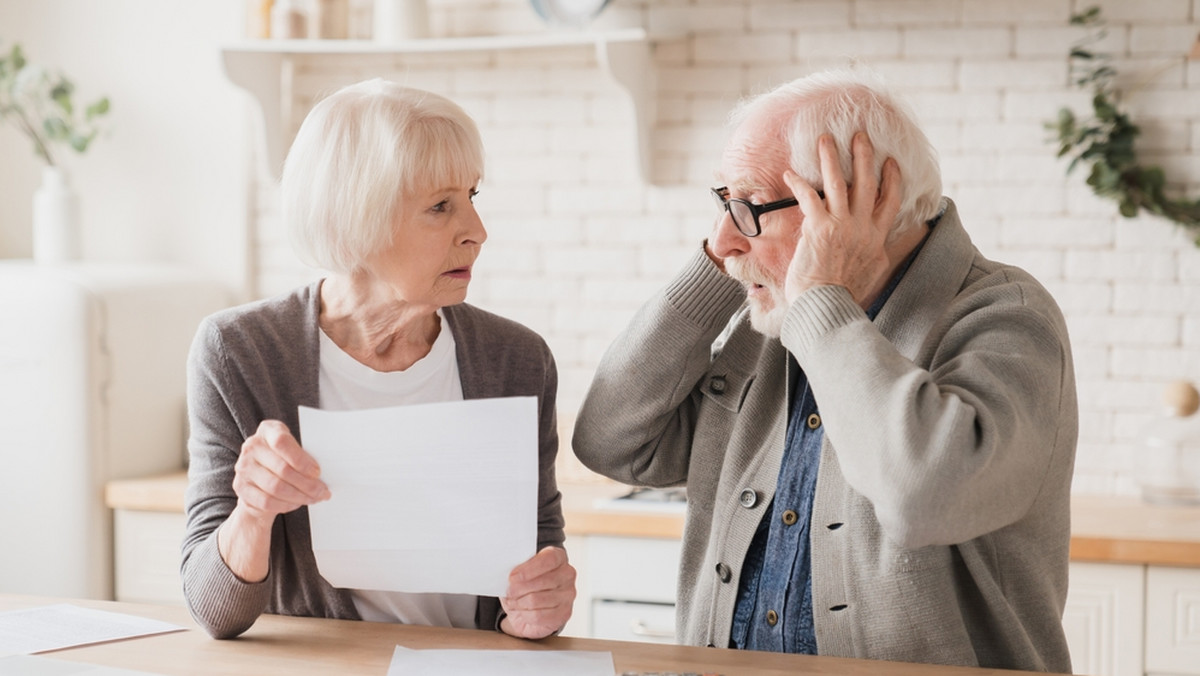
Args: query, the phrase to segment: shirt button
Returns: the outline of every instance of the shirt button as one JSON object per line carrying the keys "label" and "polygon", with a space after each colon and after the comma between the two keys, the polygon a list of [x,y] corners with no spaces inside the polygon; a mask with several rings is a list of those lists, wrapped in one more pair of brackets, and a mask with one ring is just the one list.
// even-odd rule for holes
{"label": "shirt button", "polygon": [[778,620],[778,613],[774,610],[768,610],[766,614],[766,620],[768,624],[773,627],[777,624]]}
{"label": "shirt button", "polygon": [[722,583],[728,583],[731,579],[731,570],[725,563],[718,563],[716,566],[716,571],[718,576]]}
{"label": "shirt button", "polygon": [[808,428],[814,430],[821,426],[821,419],[819,415],[815,413],[808,415],[807,422]]}
{"label": "shirt button", "polygon": [[758,501],[758,497],[756,491],[749,489],[745,489],[740,493],[739,501],[742,506],[749,509],[754,507]]}
{"label": "shirt button", "polygon": [[724,376],[713,376],[709,382],[709,390],[714,394],[722,394],[726,388],[726,380]]}
{"label": "shirt button", "polygon": [[793,510],[786,510],[782,515],[782,520],[785,525],[789,526],[793,525],[797,522],[798,518],[797,513]]}

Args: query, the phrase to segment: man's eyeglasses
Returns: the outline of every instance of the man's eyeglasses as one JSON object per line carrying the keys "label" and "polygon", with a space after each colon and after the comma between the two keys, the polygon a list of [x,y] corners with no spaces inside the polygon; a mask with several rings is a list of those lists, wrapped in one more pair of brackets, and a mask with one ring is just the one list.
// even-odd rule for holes
{"label": "man's eyeglasses", "polygon": [[[761,234],[761,226],[759,220],[761,214],[798,205],[798,201],[794,198],[787,198],[763,204],[756,204],[741,198],[730,198],[728,187],[711,188],[711,194],[718,208],[723,211],[728,211],[737,229],[745,236],[751,238]],[[823,199],[823,192],[817,194]]]}

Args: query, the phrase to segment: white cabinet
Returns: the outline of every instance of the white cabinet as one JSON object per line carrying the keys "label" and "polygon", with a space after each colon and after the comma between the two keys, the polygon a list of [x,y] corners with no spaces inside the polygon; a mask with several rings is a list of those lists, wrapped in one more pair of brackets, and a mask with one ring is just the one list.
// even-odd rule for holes
{"label": "white cabinet", "polygon": [[1156,675],[1200,675],[1200,569],[1151,566],[1147,569],[1146,590],[1146,673]]}
{"label": "white cabinet", "polygon": [[41,265],[26,261],[0,261],[0,359],[0,516],[0,591],[61,597],[110,599],[113,593],[113,529],[111,516],[103,501],[104,486],[111,480],[158,474],[183,466],[185,441],[185,361],[200,319],[229,304],[228,291],[216,281],[165,265],[86,263]]}
{"label": "white cabinet", "polygon": [[183,605],[184,600],[180,575],[180,554],[185,528],[185,516],[181,513],[142,511],[116,509],[114,522],[116,572],[115,579],[115,595],[117,601],[128,602]]}
{"label": "white cabinet", "polygon": [[673,604],[661,604],[639,603],[594,599],[592,603],[592,637],[601,639],[672,644],[676,642],[675,623],[675,608]]}
{"label": "white cabinet", "polygon": [[1063,622],[1070,650],[1074,673],[1096,676],[1140,676],[1143,672],[1143,644],[1142,639],[1145,567],[1140,565],[1075,562],[1070,565],[1070,581]]}
{"label": "white cabinet", "polygon": [[574,617],[564,634],[630,641],[675,643],[674,625],[676,590],[681,543],[678,539],[658,538],[620,537],[590,535],[573,537],[567,546],[579,574]]}

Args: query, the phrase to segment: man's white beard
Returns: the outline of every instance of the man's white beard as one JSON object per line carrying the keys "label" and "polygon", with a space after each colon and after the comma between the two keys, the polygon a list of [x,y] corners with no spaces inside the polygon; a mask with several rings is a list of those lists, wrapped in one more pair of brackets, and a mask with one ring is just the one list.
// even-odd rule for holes
{"label": "man's white beard", "polygon": [[768,291],[772,306],[770,310],[764,311],[757,300],[749,299],[751,327],[768,337],[779,338],[788,306],[781,287],[773,281],[762,267],[750,261],[736,257],[725,260],[726,270],[730,276],[745,284],[760,284]]}
{"label": "man's white beard", "polygon": [[776,291],[772,288],[771,292],[775,303],[773,308],[765,313],[758,309],[754,301],[750,301],[750,320],[752,328],[769,337],[780,338],[783,324],[786,315],[787,307],[785,300],[778,298],[774,298]]}

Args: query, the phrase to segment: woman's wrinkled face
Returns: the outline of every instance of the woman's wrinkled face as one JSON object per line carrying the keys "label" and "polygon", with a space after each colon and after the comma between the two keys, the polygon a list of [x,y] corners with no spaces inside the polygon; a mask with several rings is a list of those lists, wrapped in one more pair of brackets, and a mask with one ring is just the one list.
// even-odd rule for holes
{"label": "woman's wrinkled face", "polygon": [[487,234],[473,203],[477,181],[467,185],[447,186],[417,190],[403,196],[394,218],[392,242],[367,260],[366,267],[381,281],[389,286],[397,297],[411,303],[443,307],[458,304],[465,300],[473,266]]}

